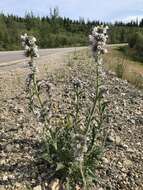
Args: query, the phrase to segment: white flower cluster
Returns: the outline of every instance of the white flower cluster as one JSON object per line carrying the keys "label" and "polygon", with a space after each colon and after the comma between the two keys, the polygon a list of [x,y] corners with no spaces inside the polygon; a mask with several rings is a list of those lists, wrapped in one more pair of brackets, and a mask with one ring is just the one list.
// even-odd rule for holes
{"label": "white flower cluster", "polygon": [[101,25],[103,26],[98,26],[94,27],[94,28],[91,35],[89,35],[89,40],[91,44],[92,50],[94,56],[99,55],[106,53],[107,53],[106,44],[108,37],[107,33],[108,27],[109,26],[105,26]]}
{"label": "white flower cluster", "polygon": [[36,38],[32,36],[29,36],[26,34],[22,35],[21,36],[22,46],[24,47],[25,51],[25,56],[28,57],[34,58],[35,57],[39,57],[38,50],[38,46],[36,44]]}

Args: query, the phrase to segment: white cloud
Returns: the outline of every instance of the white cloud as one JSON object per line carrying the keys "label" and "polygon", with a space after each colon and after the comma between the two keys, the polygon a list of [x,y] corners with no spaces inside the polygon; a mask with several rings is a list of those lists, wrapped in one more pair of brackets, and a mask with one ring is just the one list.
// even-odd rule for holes
{"label": "white cloud", "polygon": [[127,22],[132,21],[136,21],[138,19],[139,22],[143,17],[143,15],[137,15],[135,16],[128,16],[122,19],[122,21]]}
{"label": "white cloud", "polygon": [[124,19],[125,21],[131,19],[137,15],[139,15],[139,19],[143,12],[143,0],[90,0],[23,0],[0,0],[0,11],[17,14],[20,15],[24,15],[26,11],[28,11],[32,10],[35,14],[44,15],[48,15],[49,13],[49,9],[58,5],[61,16],[67,16],[65,17],[75,18],[75,19],[80,17],[88,18],[92,20],[96,20],[97,19],[106,21],[119,20]]}

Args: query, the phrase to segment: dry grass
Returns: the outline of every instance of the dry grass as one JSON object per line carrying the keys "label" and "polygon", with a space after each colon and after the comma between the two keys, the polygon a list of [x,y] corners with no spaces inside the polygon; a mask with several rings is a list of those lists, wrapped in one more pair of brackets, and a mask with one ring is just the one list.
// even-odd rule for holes
{"label": "dry grass", "polygon": [[106,54],[104,58],[105,60],[105,64],[106,68],[111,70],[115,72],[116,72],[117,76],[121,77],[121,78],[125,79],[136,86],[137,87],[143,89],[143,63],[141,63],[137,61],[130,60],[129,58],[122,54],[123,53],[119,51],[115,48],[111,48],[113,49],[110,49],[108,54]]}

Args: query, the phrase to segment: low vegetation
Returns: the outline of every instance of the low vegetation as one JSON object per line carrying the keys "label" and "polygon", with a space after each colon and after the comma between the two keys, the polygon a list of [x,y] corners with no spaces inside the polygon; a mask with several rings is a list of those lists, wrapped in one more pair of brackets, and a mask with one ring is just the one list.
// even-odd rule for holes
{"label": "low vegetation", "polygon": [[143,34],[139,31],[137,32],[135,32],[131,34],[129,34],[128,41],[128,46],[125,46],[118,49],[126,56],[130,59],[136,61],[141,62],[143,65]]}
{"label": "low vegetation", "polygon": [[[93,84],[92,95],[89,95],[90,93],[83,81],[76,77],[71,80],[71,84],[69,84],[69,89],[68,96],[70,96],[71,102],[69,105],[70,110],[61,117],[57,118],[58,117],[50,114],[50,113],[53,108],[52,105],[50,89],[46,81],[40,81],[37,79],[36,64],[35,59],[38,55],[36,42],[36,38],[25,35],[21,37],[25,50],[26,57],[30,57],[29,65],[31,72],[28,76],[27,80],[27,90],[29,101],[29,108],[36,117],[38,122],[43,123],[43,155],[40,156],[47,161],[50,166],[50,171],[49,181],[57,179],[59,187],[67,189],[65,190],[82,189],[87,190],[93,187],[96,182],[96,173],[95,173],[98,160],[103,149],[106,135],[103,126],[104,120],[106,119],[105,112],[107,103],[104,99],[103,93],[102,74],[103,73],[101,56],[106,52],[105,46],[108,37],[107,34],[107,29],[102,26],[100,27],[95,27],[90,37],[90,41],[92,46],[92,50],[95,61],[95,67],[96,79],[92,79]],[[47,95],[43,96],[43,87],[46,87],[47,91]]]}
{"label": "low vegetation", "polygon": [[[128,81],[132,84],[136,86],[137,88],[142,89],[143,89],[143,66],[142,62],[136,59],[132,59],[134,58],[130,55],[123,52],[128,50],[128,47],[126,46],[124,47],[116,48],[112,48],[112,49],[107,55],[106,54],[104,58],[105,60],[105,64],[106,68],[114,72],[115,72],[118,77]],[[121,50],[122,48],[122,52]]]}

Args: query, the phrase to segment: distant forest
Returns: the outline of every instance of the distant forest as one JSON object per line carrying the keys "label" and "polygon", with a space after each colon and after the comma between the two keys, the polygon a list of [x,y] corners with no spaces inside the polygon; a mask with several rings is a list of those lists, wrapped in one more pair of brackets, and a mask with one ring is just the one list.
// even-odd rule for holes
{"label": "distant forest", "polygon": [[12,15],[8,15],[0,14],[0,50],[16,50],[21,49],[20,40],[20,35],[26,33],[29,35],[34,35],[38,40],[38,44],[40,48],[68,47],[69,46],[84,46],[88,45],[88,37],[93,27],[97,25],[104,24],[109,26],[109,43],[123,43],[128,41],[128,36],[138,31],[139,32],[143,33],[143,18],[140,22],[136,21],[132,21],[126,24],[122,22],[116,22],[113,24],[109,23],[105,23],[98,21],[86,21],[82,18],[78,20],[72,20],[69,18],[59,16],[58,10],[56,8],[50,11],[50,15],[43,17],[35,16],[32,12],[25,15],[25,17],[21,17]]}

